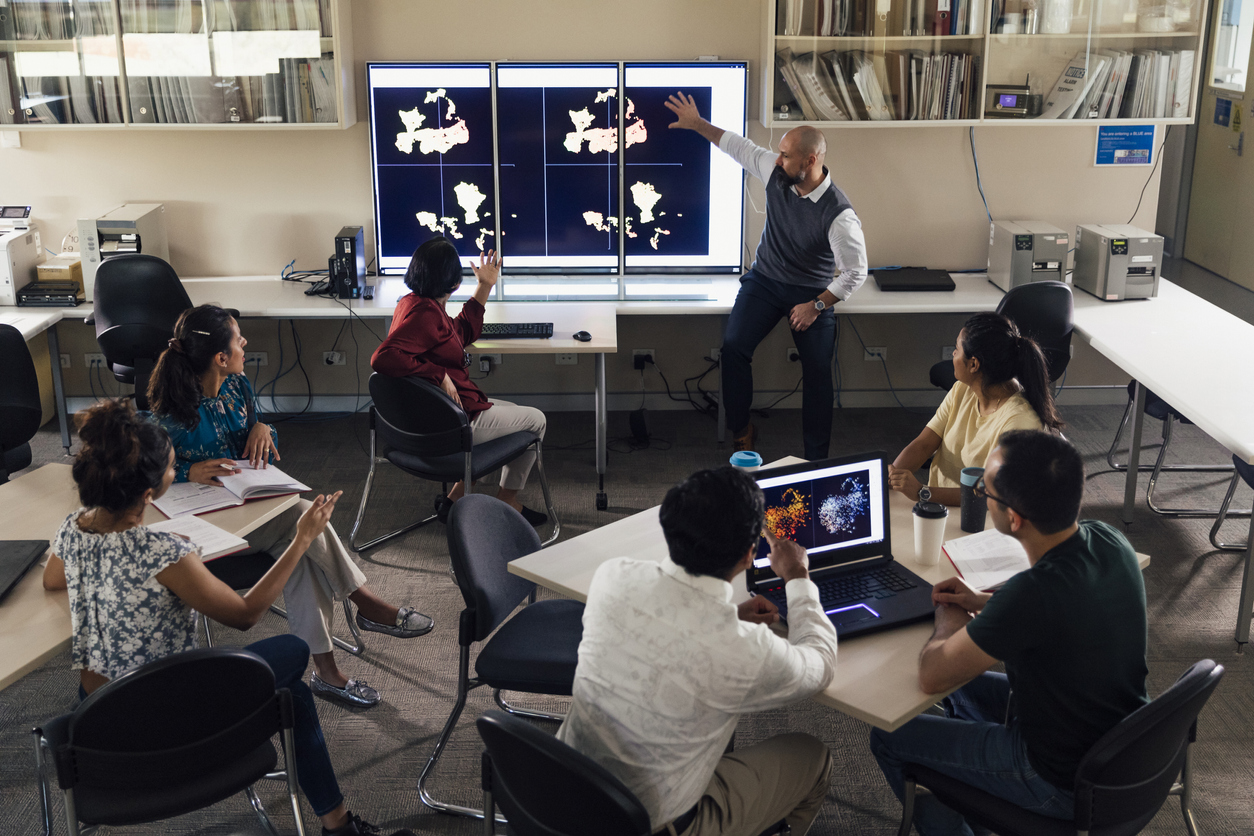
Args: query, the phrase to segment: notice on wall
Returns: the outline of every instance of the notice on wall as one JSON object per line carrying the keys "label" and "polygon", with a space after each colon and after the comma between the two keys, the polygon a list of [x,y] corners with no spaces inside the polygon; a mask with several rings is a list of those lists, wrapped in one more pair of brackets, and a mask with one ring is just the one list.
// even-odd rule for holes
{"label": "notice on wall", "polygon": [[1214,117],[1214,124],[1224,127],[1228,127],[1231,119],[1232,105],[1232,101],[1221,97],[1216,99],[1216,105]]}
{"label": "notice on wall", "polygon": [[1131,126],[1117,125],[1098,126],[1095,157],[1095,166],[1124,166],[1133,165],[1146,166],[1153,164],[1153,149],[1155,133],[1155,126],[1151,125]]}

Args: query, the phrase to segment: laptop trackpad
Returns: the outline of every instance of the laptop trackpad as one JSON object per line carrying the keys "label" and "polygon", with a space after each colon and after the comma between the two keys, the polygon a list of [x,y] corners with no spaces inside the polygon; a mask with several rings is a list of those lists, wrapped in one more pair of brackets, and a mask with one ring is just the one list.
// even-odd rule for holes
{"label": "laptop trackpad", "polygon": [[864,604],[855,604],[827,610],[826,613],[833,624],[838,630],[843,627],[848,627],[881,618],[879,613]]}

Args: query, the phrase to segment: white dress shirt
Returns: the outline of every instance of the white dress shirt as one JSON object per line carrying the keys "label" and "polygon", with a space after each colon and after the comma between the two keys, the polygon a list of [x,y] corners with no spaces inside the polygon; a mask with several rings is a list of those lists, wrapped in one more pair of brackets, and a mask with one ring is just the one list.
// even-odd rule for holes
{"label": "white dress shirt", "polygon": [[[865,282],[868,272],[865,242],[860,222],[854,210],[850,209],[837,216],[828,229],[828,238],[838,271],[828,290],[841,301],[845,300]],[[717,146],[750,173],[765,184],[774,171],[777,153],[761,147],[744,137],[725,131]],[[804,197],[816,203],[832,185],[830,172],[818,186]],[[792,190],[797,193],[795,185]]]}
{"label": "white dress shirt", "polygon": [[618,557],[603,564],[595,574],[589,592],[570,711],[556,736],[602,765],[632,790],[648,811],[654,831],[686,812],[702,797],[741,715],[785,705],[822,691],[834,676],[837,636],[819,601],[817,586],[800,578],[786,584],[790,634],[786,640],[764,625],[740,621],[729,582],[710,576],[693,576],[668,558],[659,563]]}

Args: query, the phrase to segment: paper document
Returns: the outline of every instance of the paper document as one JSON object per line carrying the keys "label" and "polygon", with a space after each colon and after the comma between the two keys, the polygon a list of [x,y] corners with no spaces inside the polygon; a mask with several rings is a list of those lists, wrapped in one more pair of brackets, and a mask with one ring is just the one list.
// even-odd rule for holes
{"label": "paper document", "polygon": [[237,474],[219,476],[222,487],[189,482],[173,484],[163,496],[153,502],[154,507],[170,518],[202,514],[229,507],[241,505],[247,500],[289,495],[312,490],[307,486],[294,479],[273,465],[260,469],[254,469],[248,460],[236,460]]}
{"label": "paper document", "polygon": [[220,476],[219,480],[227,490],[242,499],[250,499],[291,494],[312,490],[308,486],[294,479],[272,464],[262,468],[254,468],[247,459],[236,460],[236,465],[240,472],[232,475]]}
{"label": "paper document", "polygon": [[203,562],[248,549],[247,541],[208,522],[195,516],[185,516],[171,519],[149,525],[150,530],[180,535],[191,541],[197,548]]}
{"label": "paper document", "polygon": [[966,583],[975,590],[986,591],[1001,586],[1014,575],[1031,567],[1026,553],[1018,541],[993,529],[981,532],[943,543],[943,550]]}
{"label": "paper document", "polygon": [[206,513],[212,511],[243,504],[243,500],[225,488],[221,487],[188,482],[172,484],[165,494],[153,502],[154,507],[168,517],[173,518]]}

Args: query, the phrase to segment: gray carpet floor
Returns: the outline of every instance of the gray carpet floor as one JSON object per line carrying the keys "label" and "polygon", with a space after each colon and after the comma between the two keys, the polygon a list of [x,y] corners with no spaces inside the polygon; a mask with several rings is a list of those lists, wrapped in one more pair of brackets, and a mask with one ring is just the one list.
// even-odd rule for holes
{"label": "gray carpet floor", "polygon": [[[320,714],[332,758],[351,809],[390,831],[405,826],[420,833],[481,834],[482,824],[432,813],[419,801],[416,780],[451,707],[456,677],[456,622],[463,602],[449,574],[444,527],[433,523],[365,555],[361,562],[373,588],[395,602],[412,604],[435,618],[436,629],[426,637],[405,641],[369,634],[367,654],[359,659],[343,655],[341,667],[381,690],[384,702],[361,713],[319,702]],[[1150,692],[1159,693],[1194,661],[1210,656],[1227,667],[1227,675],[1201,717],[1196,755],[1195,811],[1202,834],[1251,833],[1254,804],[1254,672],[1233,641],[1243,555],[1213,550],[1206,539],[1211,520],[1158,519],[1141,500],[1128,535],[1137,550],[1153,556],[1145,575],[1148,596]],[[590,414],[552,413],[544,457],[566,539],[659,503],[667,487],[695,469],[725,462],[731,450],[714,442],[714,422],[696,412],[651,413],[654,444],[629,453],[625,442],[614,443],[607,483],[610,511],[596,512]],[[900,811],[867,749],[868,726],[809,701],[779,710],[743,718],[737,744],[748,744],[784,731],[806,731],[829,743],[837,763],[830,794],[812,834],[895,834]],[[72,707],[76,684],[66,653],[0,693],[0,817],[16,835],[40,831],[30,727]],[[362,491],[366,466],[366,422],[357,418],[281,424],[279,440],[285,469],[319,489],[345,490],[333,523],[346,538]],[[1118,524],[1124,477],[1106,472],[1104,455],[1121,415],[1120,407],[1066,407],[1067,435],[1082,449],[1090,474],[1084,516]],[[894,453],[917,434],[927,417],[905,409],[838,410],[832,453],[881,448]],[[478,807],[479,744],[472,720],[491,705],[490,693],[473,693],[431,788],[442,799]],[[437,488],[384,469],[365,526],[379,532],[427,513]],[[168,823],[124,829],[131,833],[259,834],[260,827],[242,796]],[[757,420],[765,459],[799,453],[799,412],[779,410]],[[1228,481],[1224,476],[1180,474],[1164,477],[1164,501],[1216,505]],[[1224,463],[1227,453],[1194,427],[1183,427],[1172,445],[1171,460]],[[258,788],[280,828],[290,833],[293,824],[278,784],[264,784]],[[270,615],[248,635],[218,628],[220,641],[242,644],[282,631],[284,622]],[[37,464],[63,460],[54,424],[44,429],[35,442]],[[1184,833],[1178,806],[1170,801],[1145,832]],[[1248,523],[1237,520],[1224,531],[1228,539],[1244,539]],[[612,414],[611,435],[626,435],[626,415]],[[533,484],[522,497],[531,507],[543,507],[538,487]],[[1158,441],[1157,422],[1146,419],[1146,444]],[[1251,494],[1243,485],[1234,507],[1250,508]],[[57,829],[64,827],[57,798]]]}

